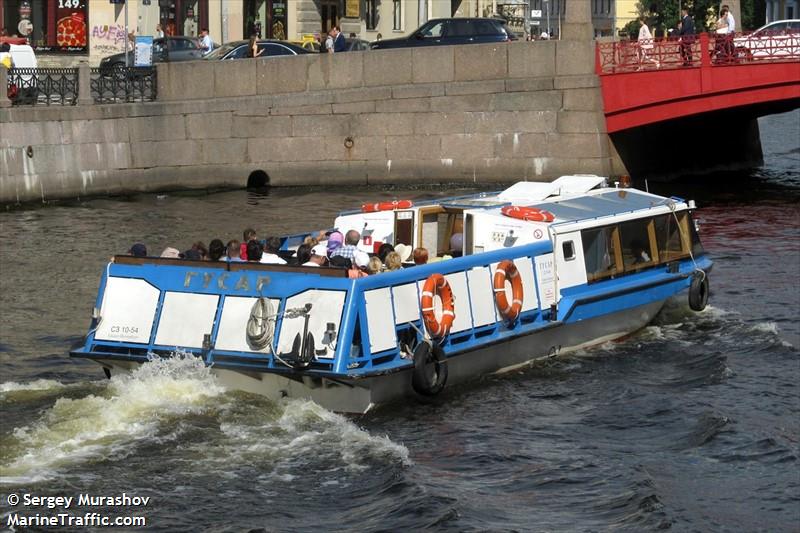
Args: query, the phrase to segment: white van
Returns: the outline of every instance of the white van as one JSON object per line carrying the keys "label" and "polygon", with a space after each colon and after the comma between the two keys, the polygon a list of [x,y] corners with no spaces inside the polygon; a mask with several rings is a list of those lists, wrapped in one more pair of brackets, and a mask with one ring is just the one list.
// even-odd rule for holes
{"label": "white van", "polygon": [[[37,81],[35,77],[29,74],[23,75],[11,81],[9,88],[9,98],[20,103],[33,103],[36,99],[38,95]],[[14,68],[37,68],[38,64],[35,54],[31,46],[11,44],[10,51]]]}

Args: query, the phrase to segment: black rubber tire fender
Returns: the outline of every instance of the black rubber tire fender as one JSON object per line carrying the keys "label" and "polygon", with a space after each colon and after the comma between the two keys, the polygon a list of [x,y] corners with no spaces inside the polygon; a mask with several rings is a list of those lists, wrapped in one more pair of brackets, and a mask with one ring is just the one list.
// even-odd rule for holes
{"label": "black rubber tire fender", "polygon": [[695,311],[702,311],[707,305],[709,297],[709,283],[707,274],[698,272],[694,274],[689,288],[688,301],[690,308]]}
{"label": "black rubber tire fender", "polygon": [[439,394],[443,389],[447,381],[448,375],[448,367],[444,351],[440,346],[429,341],[423,341],[418,345],[414,351],[414,366],[412,374],[412,388],[419,394],[425,396],[434,396]]}

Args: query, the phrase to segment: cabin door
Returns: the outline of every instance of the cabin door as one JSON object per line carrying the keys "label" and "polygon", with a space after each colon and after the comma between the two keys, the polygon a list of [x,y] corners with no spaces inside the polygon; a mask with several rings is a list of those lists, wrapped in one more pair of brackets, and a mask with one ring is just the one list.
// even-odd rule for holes
{"label": "cabin door", "polygon": [[414,211],[396,211],[395,214],[394,239],[394,245],[396,246],[401,243],[414,247],[416,244],[414,238]]}

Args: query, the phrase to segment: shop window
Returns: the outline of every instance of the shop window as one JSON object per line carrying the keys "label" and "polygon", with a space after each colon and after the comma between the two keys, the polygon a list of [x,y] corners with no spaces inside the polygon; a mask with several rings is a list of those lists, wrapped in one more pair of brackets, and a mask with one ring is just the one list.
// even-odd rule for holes
{"label": "shop window", "polygon": [[[38,52],[75,53],[86,53],[88,49],[88,0],[57,0],[49,2],[26,0],[5,0],[1,2],[2,26],[9,34],[28,38],[31,46]],[[124,40],[124,34],[119,38]]]}

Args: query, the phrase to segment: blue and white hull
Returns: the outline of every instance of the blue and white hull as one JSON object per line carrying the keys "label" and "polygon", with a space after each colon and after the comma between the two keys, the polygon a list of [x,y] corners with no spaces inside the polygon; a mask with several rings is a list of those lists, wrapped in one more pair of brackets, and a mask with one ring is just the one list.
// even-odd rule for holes
{"label": "blue and white hull", "polygon": [[[102,277],[93,325],[83,346],[70,355],[95,360],[111,373],[130,369],[155,356],[168,357],[182,351],[203,359],[224,385],[273,398],[308,398],[334,411],[360,413],[400,398],[420,394],[435,394],[440,389],[420,391],[415,379],[431,365],[415,365],[414,355],[423,344],[439,346],[438,378],[445,370],[447,386],[630,334],[650,322],[670,297],[686,298],[702,278],[705,298],[711,262],[697,243],[685,203],[678,209],[673,205],[622,210],[619,215],[557,221],[549,226],[531,225],[530,241],[489,249],[472,226],[491,207],[464,208],[464,231],[475,233],[465,244],[465,256],[350,280],[345,270],[238,263],[189,261],[175,259],[116,257]],[[442,274],[452,292],[453,320],[446,335],[437,337],[426,329],[423,284],[435,274]],[[512,260],[522,285],[518,315],[509,320],[498,306],[497,264]],[[635,230],[653,239],[649,248],[655,256],[647,262],[634,265],[626,258],[625,235]],[[671,216],[679,227],[672,240],[658,236]],[[485,232],[496,243],[508,243],[510,237],[496,226]],[[597,228],[601,228],[606,251],[596,249]],[[270,324],[254,338],[253,324]],[[441,319],[441,301],[436,298],[434,314]],[[606,258],[598,267],[590,255]]]}

